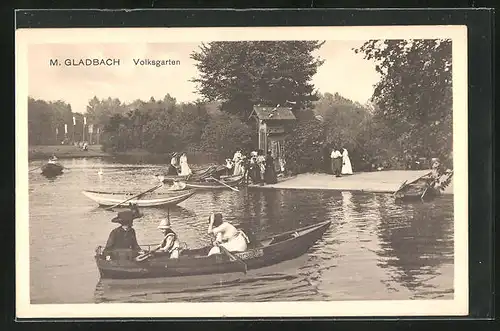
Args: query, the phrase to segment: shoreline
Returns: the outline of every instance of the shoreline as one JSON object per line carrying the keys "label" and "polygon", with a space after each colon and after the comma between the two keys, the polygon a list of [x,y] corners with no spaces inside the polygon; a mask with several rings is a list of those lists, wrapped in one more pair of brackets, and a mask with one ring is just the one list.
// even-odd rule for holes
{"label": "shoreline", "polygon": [[[283,189],[292,190],[318,190],[341,191],[375,193],[394,193],[401,185],[406,180],[410,182],[422,176],[431,170],[389,170],[387,171],[365,172],[354,173],[353,175],[345,175],[338,178],[330,174],[320,173],[308,173],[279,179],[277,184],[267,184],[262,186],[253,184],[248,185],[249,188]],[[442,193],[442,195],[453,195],[453,180],[448,187]]]}

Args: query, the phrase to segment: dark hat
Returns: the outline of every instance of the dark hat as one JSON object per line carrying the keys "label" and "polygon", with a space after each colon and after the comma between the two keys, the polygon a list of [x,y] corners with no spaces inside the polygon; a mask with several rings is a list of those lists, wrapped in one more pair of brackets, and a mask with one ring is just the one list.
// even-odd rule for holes
{"label": "dark hat", "polygon": [[115,223],[126,224],[132,224],[134,219],[137,218],[138,215],[131,210],[128,210],[124,211],[118,212],[117,216],[112,219],[111,222]]}

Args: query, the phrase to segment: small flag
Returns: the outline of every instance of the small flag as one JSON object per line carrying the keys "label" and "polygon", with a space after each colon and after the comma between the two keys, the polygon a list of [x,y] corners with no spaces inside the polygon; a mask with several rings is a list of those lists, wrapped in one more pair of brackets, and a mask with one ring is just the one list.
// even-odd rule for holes
{"label": "small flag", "polygon": [[76,120],[74,116],[73,117],[73,125],[76,125]]}
{"label": "small flag", "polygon": [[85,115],[84,118],[84,125],[88,124],[87,123]]}
{"label": "small flag", "polygon": [[69,133],[68,132],[67,128],[67,124],[64,125],[65,129],[65,134]]}

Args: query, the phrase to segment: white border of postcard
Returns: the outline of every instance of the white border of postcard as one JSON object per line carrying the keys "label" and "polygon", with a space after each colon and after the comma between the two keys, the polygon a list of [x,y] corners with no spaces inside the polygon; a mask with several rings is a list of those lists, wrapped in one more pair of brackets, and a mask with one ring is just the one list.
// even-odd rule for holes
{"label": "white border of postcard", "polygon": [[[16,228],[16,314],[18,318],[81,318],[200,317],[305,317],[322,316],[326,317],[383,316],[407,316],[468,315],[468,210],[467,127],[467,26],[361,26],[356,27],[252,27],[230,28],[109,28],[53,29],[20,29],[16,31]],[[454,300],[418,300],[398,301],[390,300],[312,302],[216,303],[171,303],[99,304],[30,304],[28,179],[28,137],[27,122],[28,79],[27,50],[29,44],[56,43],[118,43],[149,42],[153,43],[254,40],[356,40],[379,39],[421,39],[452,38],[453,80],[453,99],[454,191]]]}

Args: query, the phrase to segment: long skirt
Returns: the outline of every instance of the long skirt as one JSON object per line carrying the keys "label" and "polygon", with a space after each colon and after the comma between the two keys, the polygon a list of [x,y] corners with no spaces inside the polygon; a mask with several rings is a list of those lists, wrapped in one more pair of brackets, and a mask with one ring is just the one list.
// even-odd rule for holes
{"label": "long skirt", "polygon": [[332,172],[334,175],[339,176],[341,175],[342,163],[342,158],[338,157],[340,158],[336,158],[332,159]]}
{"label": "long skirt", "polygon": [[274,168],[274,164],[272,164],[265,167],[264,180],[266,184],[276,184],[277,182],[277,178],[276,173]]}
{"label": "long skirt", "polygon": [[172,165],[170,164],[169,166],[167,175],[178,175],[178,173],[177,168],[176,168]]}
{"label": "long skirt", "polygon": [[[238,234],[238,235],[232,238],[226,242],[219,245],[227,249],[228,251],[233,252],[243,252],[247,250],[247,242],[245,238],[242,234]],[[221,252],[219,247],[215,246],[209,251],[208,256],[209,256],[213,254],[220,254]]]}

